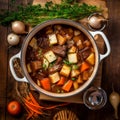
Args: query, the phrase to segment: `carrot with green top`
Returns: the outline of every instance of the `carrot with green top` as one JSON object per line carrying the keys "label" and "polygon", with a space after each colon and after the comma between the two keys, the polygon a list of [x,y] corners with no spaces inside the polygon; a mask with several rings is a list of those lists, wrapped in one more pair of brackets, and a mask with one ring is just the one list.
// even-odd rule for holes
{"label": "carrot with green top", "polygon": [[73,81],[72,80],[68,80],[64,85],[62,88],[63,90],[69,92],[73,84]]}
{"label": "carrot with green top", "polygon": [[86,70],[90,68],[90,66],[87,62],[83,62],[81,65],[80,72],[84,72]]}
{"label": "carrot with green top", "polygon": [[50,79],[49,78],[45,78],[40,81],[41,83],[41,87],[42,85],[43,89],[50,91],[51,90]]}

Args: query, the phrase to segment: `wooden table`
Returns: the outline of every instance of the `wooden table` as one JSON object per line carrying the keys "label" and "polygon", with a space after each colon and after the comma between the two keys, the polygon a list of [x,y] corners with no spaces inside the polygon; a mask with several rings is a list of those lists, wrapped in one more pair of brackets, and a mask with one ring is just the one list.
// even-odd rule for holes
{"label": "wooden table", "polygon": [[[120,92],[120,61],[120,37],[119,33],[120,35],[119,29],[120,31],[120,11],[119,7],[120,5],[120,1],[118,0],[112,1],[114,0],[107,0],[107,4],[109,9],[109,20],[108,25],[106,29],[107,30],[106,34],[110,42],[111,46],[111,51],[112,49],[110,56],[103,61],[103,68],[102,83],[102,87],[106,92],[108,96],[112,91],[112,82],[113,84],[115,89],[119,94]],[[23,120],[25,119],[25,115],[20,116],[22,117],[16,118],[15,118],[9,115],[6,109],[6,106],[9,101],[13,99],[12,97],[11,99],[11,93],[14,94],[13,86],[14,86],[15,81],[12,76],[9,69],[9,58],[13,55],[17,53],[20,49],[21,48],[21,44],[15,47],[8,48],[8,44],[6,40],[8,33],[10,33],[10,28],[6,27],[0,26],[0,120]],[[81,120],[114,120],[114,112],[112,107],[108,101],[104,108],[100,109],[101,110],[94,111],[90,110],[83,105],[81,104],[72,104],[71,103],[70,108],[75,109],[77,109],[77,114],[80,119]],[[9,0],[0,0],[0,9],[8,9],[8,6]],[[120,117],[120,105],[118,110],[119,114],[119,119]]]}

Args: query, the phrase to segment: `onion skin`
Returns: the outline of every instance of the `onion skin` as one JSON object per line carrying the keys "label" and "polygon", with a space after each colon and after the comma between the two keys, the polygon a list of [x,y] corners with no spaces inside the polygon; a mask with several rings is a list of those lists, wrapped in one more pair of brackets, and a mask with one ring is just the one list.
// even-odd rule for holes
{"label": "onion skin", "polygon": [[12,31],[17,34],[25,34],[26,33],[25,30],[25,24],[23,22],[19,21],[14,21],[13,23],[12,21],[12,24],[11,28],[12,26]]}
{"label": "onion skin", "polygon": [[118,119],[118,108],[120,101],[120,97],[118,93],[114,91],[110,94],[109,99],[109,100],[111,104],[114,109],[115,113],[115,119]]}

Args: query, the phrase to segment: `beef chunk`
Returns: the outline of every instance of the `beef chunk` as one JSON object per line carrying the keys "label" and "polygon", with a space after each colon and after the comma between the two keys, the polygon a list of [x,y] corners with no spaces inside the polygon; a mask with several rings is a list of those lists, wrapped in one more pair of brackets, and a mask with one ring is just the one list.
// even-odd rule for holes
{"label": "beef chunk", "polygon": [[52,51],[59,56],[64,57],[65,57],[67,48],[65,45],[61,46],[60,45],[52,47]]}
{"label": "beef chunk", "polygon": [[80,51],[79,52],[80,58],[81,56],[84,61],[88,56],[89,56],[91,52],[90,53],[90,48],[88,47],[86,47]]}
{"label": "beef chunk", "polygon": [[41,67],[42,69],[42,62],[40,61],[32,61],[30,64],[32,71],[36,71],[40,69]]}
{"label": "beef chunk", "polygon": [[61,64],[57,64],[59,65],[55,65],[50,68],[49,69],[49,73],[53,73],[61,70],[62,66]]}

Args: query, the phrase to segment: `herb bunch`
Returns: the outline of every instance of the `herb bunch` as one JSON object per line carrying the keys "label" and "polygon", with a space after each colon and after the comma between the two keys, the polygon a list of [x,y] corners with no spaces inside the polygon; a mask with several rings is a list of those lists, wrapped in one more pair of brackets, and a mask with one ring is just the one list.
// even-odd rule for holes
{"label": "herb bunch", "polygon": [[59,18],[69,19],[74,20],[79,20],[83,18],[88,16],[93,13],[96,12],[100,11],[100,9],[95,6],[90,5],[83,3],[84,4],[79,4],[75,1],[77,0],[65,0],[60,4],[54,4],[51,2],[47,2],[45,5],[45,7],[43,7],[40,5],[35,5],[19,6],[18,5],[17,10],[13,11],[7,11],[3,14],[0,14],[0,24],[3,25],[7,25],[11,23],[13,21],[18,20],[22,21],[27,24],[30,24],[31,26],[35,26],[40,23],[45,21],[48,20]]}

